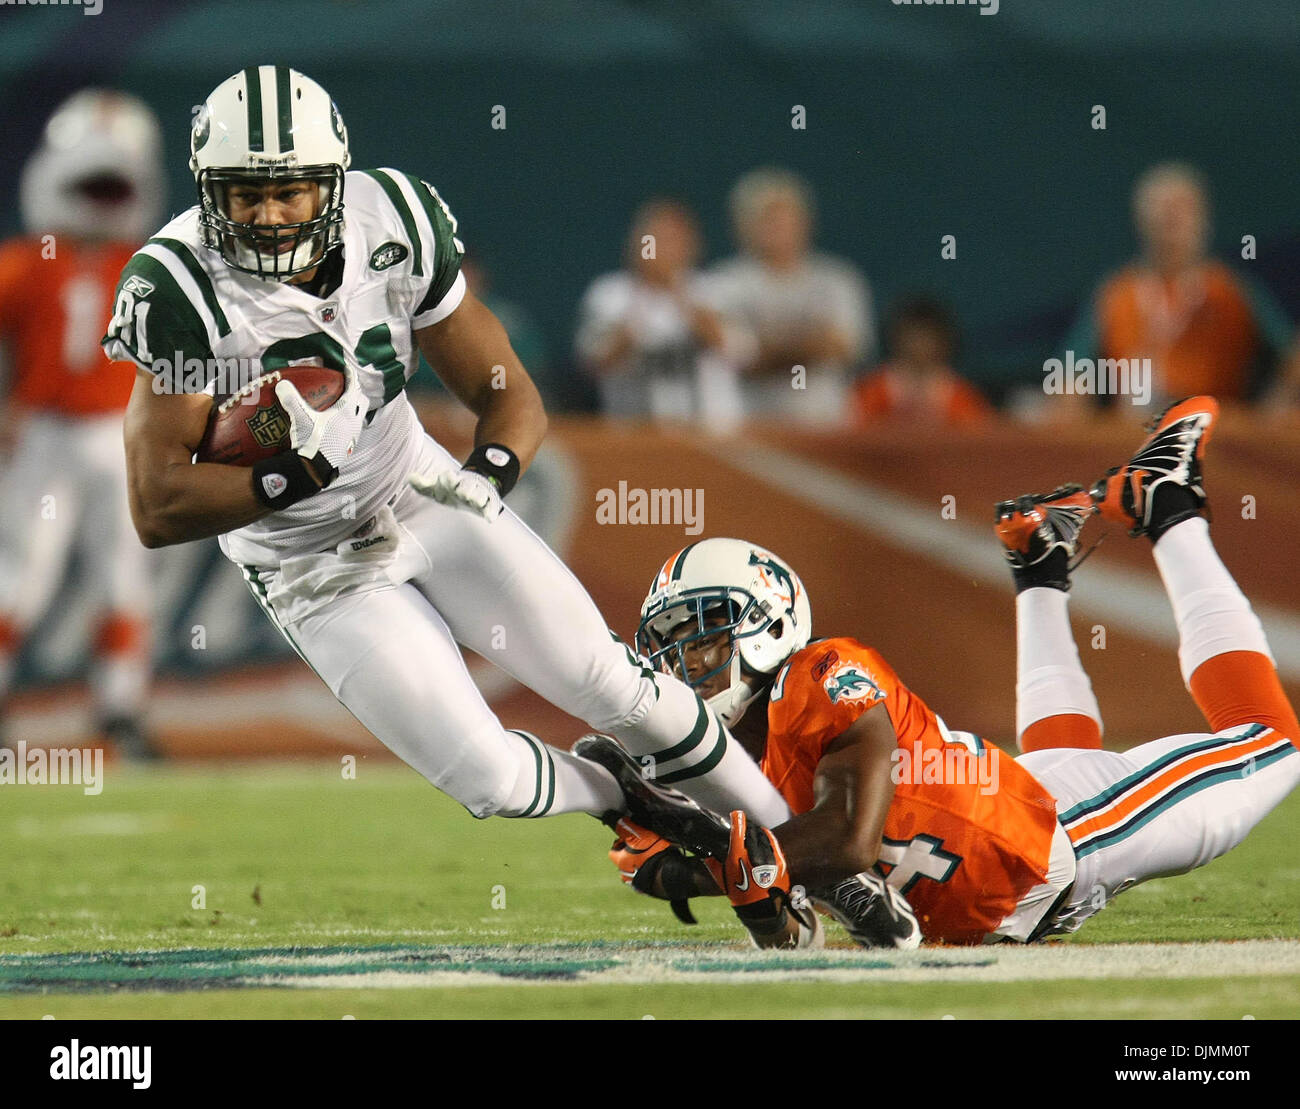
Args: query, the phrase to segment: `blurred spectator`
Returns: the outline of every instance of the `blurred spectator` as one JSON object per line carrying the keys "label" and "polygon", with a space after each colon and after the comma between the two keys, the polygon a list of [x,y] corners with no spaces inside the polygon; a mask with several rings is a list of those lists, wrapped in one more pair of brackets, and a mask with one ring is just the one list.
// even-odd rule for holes
{"label": "blurred spectator", "polygon": [[[869,357],[875,342],[870,289],[861,274],[848,262],[812,251],[813,201],[809,188],[797,175],[778,169],[758,169],[738,180],[730,195],[730,213],[741,254],[720,264],[712,272],[722,310],[746,324],[754,332],[759,346],[743,383],[746,415],[779,416],[814,425],[843,425],[849,421],[851,373]],[[802,382],[795,374],[795,366],[803,366]]]}
{"label": "blurred spectator", "polygon": [[1149,169],[1138,181],[1133,192],[1133,214],[1141,249],[1140,257],[1104,281],[1064,344],[1078,358],[1151,358],[1154,379],[1151,404],[1156,407],[1189,394],[1210,393],[1224,399],[1257,399],[1264,387],[1260,356],[1267,350],[1276,368],[1292,357],[1293,329],[1275,300],[1261,285],[1236,274],[1224,264],[1209,257],[1210,211],[1207,186],[1200,172],[1187,165],[1166,162]]}
{"label": "blurred spectator", "polygon": [[97,731],[129,755],[149,754],[142,718],[149,668],[149,577],[145,554],[129,518],[123,445],[123,412],[135,380],[134,366],[106,361],[98,343],[114,310],[113,293],[121,268],[160,221],[163,194],[159,125],[150,110],[135,98],[109,91],[82,90],[62,105],[46,124],[43,143],[25,164],[20,189],[25,235],[0,244],[0,339],[5,345],[8,383],[0,428],[0,713],[10,693],[19,649],[56,594],[74,548],[97,609],[85,615],[92,628],[92,688]]}
{"label": "blurred spectator", "polygon": [[869,426],[883,419],[900,419],[954,425],[980,422],[992,409],[980,392],[953,369],[959,345],[959,332],[953,315],[944,304],[927,296],[907,298],[896,307],[887,326],[885,334],[888,360],[855,385],[855,413],[860,426]]}
{"label": "blurred spectator", "polygon": [[737,379],[739,366],[752,357],[753,343],[743,330],[728,323],[714,307],[696,267],[701,251],[701,237],[695,218],[685,206],[673,200],[655,199],[640,207],[633,220],[626,250],[626,269],[597,278],[582,297],[575,346],[580,361],[598,383],[603,414],[622,417],[647,416],[657,419],[697,419],[709,429],[726,431],[738,422],[741,412]]}

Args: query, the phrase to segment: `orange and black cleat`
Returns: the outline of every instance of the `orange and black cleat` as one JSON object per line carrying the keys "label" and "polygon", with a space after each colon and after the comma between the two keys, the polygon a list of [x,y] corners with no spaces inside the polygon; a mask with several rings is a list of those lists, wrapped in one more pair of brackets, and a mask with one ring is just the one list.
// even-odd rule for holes
{"label": "orange and black cleat", "polygon": [[1092,497],[1079,484],[1066,484],[1046,495],[1025,495],[1015,499],[999,502],[995,508],[995,531],[1004,548],[1005,556],[1013,568],[1023,569],[1040,564],[1057,550],[1064,550],[1068,568],[1073,568],[1079,545],[1079,536],[1085,522],[1098,511]]}
{"label": "orange and black cleat", "polygon": [[[1126,526],[1132,536],[1149,535],[1154,541],[1173,525],[1205,511],[1209,502],[1202,483],[1203,455],[1220,410],[1214,397],[1196,396],[1174,403],[1146,426],[1150,434],[1126,464],[1112,469],[1092,487],[1091,494],[1103,519]],[[1157,506],[1157,493],[1167,489],[1172,492]]]}

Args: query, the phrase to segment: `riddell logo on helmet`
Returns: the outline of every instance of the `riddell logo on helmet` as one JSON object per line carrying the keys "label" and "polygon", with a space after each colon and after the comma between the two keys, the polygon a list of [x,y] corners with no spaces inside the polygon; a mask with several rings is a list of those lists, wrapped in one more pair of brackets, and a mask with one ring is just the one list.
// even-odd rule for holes
{"label": "riddell logo on helmet", "polygon": [[596,492],[596,522],[601,525],[616,524],[682,526],[686,535],[699,535],[703,529],[703,489],[645,489],[628,486],[627,481],[619,481],[617,490],[605,487]]}

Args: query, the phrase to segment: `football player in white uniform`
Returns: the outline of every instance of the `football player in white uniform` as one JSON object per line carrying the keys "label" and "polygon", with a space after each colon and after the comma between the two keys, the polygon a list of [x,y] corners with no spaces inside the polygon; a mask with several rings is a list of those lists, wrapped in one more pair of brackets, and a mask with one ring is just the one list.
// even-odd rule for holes
{"label": "football player in white uniform", "polygon": [[[565,711],[617,737],[687,793],[719,809],[745,804],[766,825],[784,820],[786,804],[688,686],[652,670],[614,637],[579,582],[502,501],[539,446],[547,424],[541,401],[497,319],[465,287],[456,221],[432,184],[390,168],[349,173],[347,133],[337,107],[317,83],[284,65],[247,68],[217,86],[195,118],[190,147],[200,203],[165,226],[125,267],[104,347],[139,366],[126,429],[131,507],[141,540],[154,547],[216,535],[273,621],[344,705],[395,753],[476,815],[533,816],[622,809],[622,793],[607,770],[502,726],[473,685],[457,645],[469,646]],[[307,361],[343,371],[347,389],[333,407],[316,413],[285,380],[276,389],[290,420],[290,449],[250,468],[191,462],[207,422],[220,375],[233,359],[258,359],[263,372]],[[424,433],[403,391],[422,354],[478,419],[474,449],[463,466]]]}

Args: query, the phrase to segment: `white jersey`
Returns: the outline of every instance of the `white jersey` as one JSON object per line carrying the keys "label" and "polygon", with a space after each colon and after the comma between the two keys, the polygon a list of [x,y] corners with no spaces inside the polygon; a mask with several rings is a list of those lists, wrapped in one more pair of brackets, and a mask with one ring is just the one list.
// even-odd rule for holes
{"label": "white jersey", "polygon": [[221,537],[222,550],[236,563],[274,567],[286,556],[333,547],[394,497],[413,468],[423,432],[403,390],[420,362],[412,331],[441,321],[459,305],[466,291],[455,219],[430,184],[390,168],[345,174],[344,270],[341,285],[325,297],[316,297],[290,284],[267,281],[235,270],[201,242],[197,206],[173,220],[132,257],[120,279],[114,316],[102,345],[111,359],[132,361],[153,373],[170,375],[167,389],[183,380],[185,390],[222,394],[232,368],[257,360],[263,373],[302,363],[355,369],[371,410],[353,454],[328,489]]}

